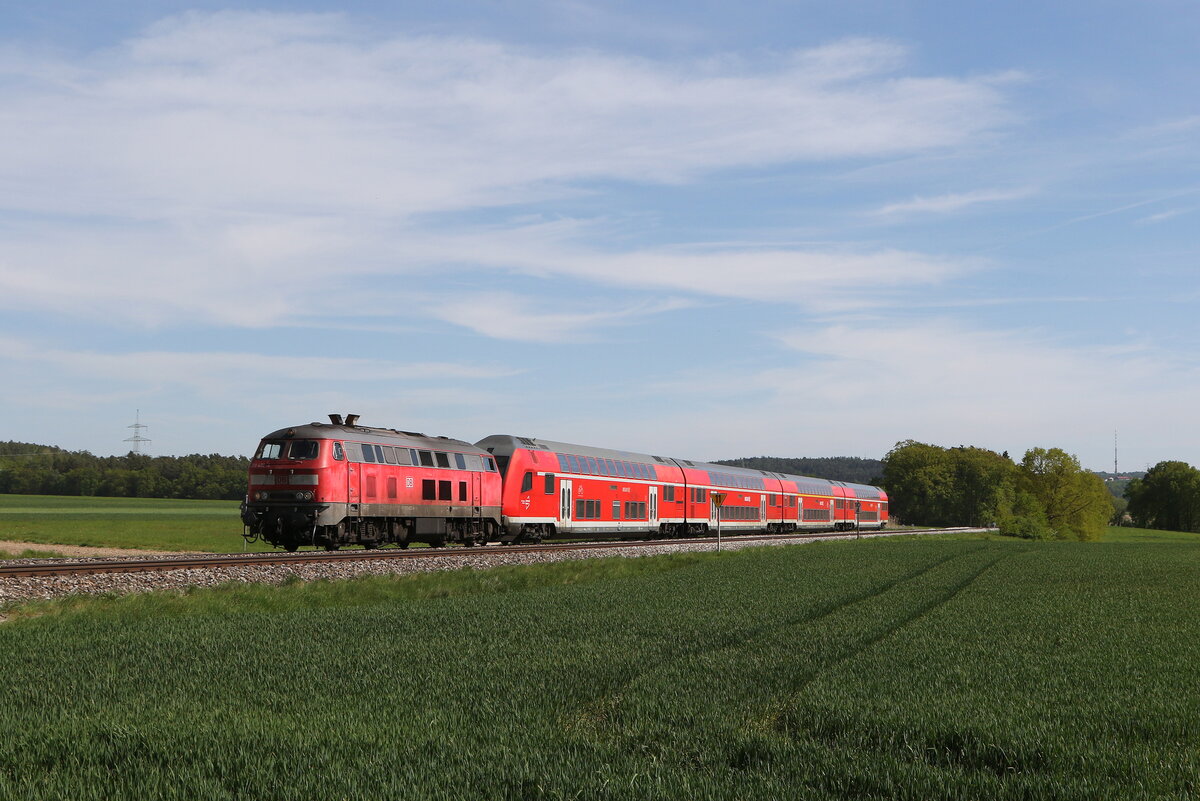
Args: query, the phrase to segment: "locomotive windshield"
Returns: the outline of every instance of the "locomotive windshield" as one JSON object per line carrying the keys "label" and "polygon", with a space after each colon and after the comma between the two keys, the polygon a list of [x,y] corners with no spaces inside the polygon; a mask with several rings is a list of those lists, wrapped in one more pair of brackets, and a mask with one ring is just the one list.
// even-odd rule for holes
{"label": "locomotive windshield", "polygon": [[258,459],[275,460],[279,459],[306,460],[316,459],[319,454],[319,442],[314,440],[269,441],[264,440],[254,458]]}

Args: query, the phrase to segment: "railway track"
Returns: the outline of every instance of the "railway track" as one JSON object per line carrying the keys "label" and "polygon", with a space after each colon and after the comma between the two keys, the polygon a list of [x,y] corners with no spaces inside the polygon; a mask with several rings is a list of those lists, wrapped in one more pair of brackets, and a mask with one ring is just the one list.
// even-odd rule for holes
{"label": "railway track", "polygon": [[[276,552],[245,554],[211,554],[129,559],[124,558],[56,561],[21,560],[0,564],[0,578],[62,576],[110,573],[131,573],[244,566],[304,565],[335,562],[413,559],[435,559],[458,556],[481,556],[491,554],[535,553],[663,546],[717,544],[717,537],[712,536],[674,539],[560,543],[549,544],[442,548],[359,550],[344,551]],[[844,532],[772,534],[755,534],[722,538],[728,543],[846,538],[856,536],[854,532]],[[860,536],[869,537],[983,531],[988,529],[956,528],[871,531]]]}

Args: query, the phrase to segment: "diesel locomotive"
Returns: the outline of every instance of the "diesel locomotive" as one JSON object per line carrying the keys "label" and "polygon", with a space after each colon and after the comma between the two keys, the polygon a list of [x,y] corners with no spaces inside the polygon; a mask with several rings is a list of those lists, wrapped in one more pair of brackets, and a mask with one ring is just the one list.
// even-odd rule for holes
{"label": "diesel locomotive", "polygon": [[872,486],[508,435],[492,435],[476,443],[404,431],[360,426],[357,415],[330,415],[330,423],[315,423],[274,431],[262,440],[250,465],[248,493],[241,512],[248,535],[292,551],[305,544],[335,549],[344,545],[429,544],[539,541],[546,537],[641,537],[701,535],[720,525],[723,532],[880,529],[889,521],[887,493]]}

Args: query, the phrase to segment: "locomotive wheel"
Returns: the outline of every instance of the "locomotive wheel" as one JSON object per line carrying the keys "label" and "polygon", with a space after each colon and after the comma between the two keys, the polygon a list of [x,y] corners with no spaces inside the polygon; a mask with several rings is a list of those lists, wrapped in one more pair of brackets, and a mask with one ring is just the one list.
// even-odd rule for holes
{"label": "locomotive wheel", "polygon": [[298,550],[299,544],[295,542],[287,542],[284,546],[285,550],[289,552],[294,552]]}
{"label": "locomotive wheel", "polygon": [[409,542],[406,540],[402,540],[397,543],[397,546],[401,549],[407,549],[409,546]]}
{"label": "locomotive wheel", "polygon": [[329,543],[324,546],[326,551],[337,551],[340,546],[336,543]]}

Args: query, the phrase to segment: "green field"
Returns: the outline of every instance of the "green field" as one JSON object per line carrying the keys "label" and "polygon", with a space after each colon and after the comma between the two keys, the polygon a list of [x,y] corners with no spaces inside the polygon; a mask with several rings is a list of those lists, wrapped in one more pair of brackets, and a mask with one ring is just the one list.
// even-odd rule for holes
{"label": "green field", "polygon": [[[225,501],[43,496],[0,494],[0,540],[69,545],[80,545],[172,551],[239,552],[247,549],[243,541],[238,502]],[[269,546],[255,543],[248,550],[270,550]]]}
{"label": "green field", "polygon": [[788,799],[793,798],[1068,799],[1195,798],[1200,792],[1200,546],[1195,542],[1044,543],[902,538],[629,560],[596,560],[502,570],[98,599],[36,606],[0,625],[0,731],[0,798]]}

